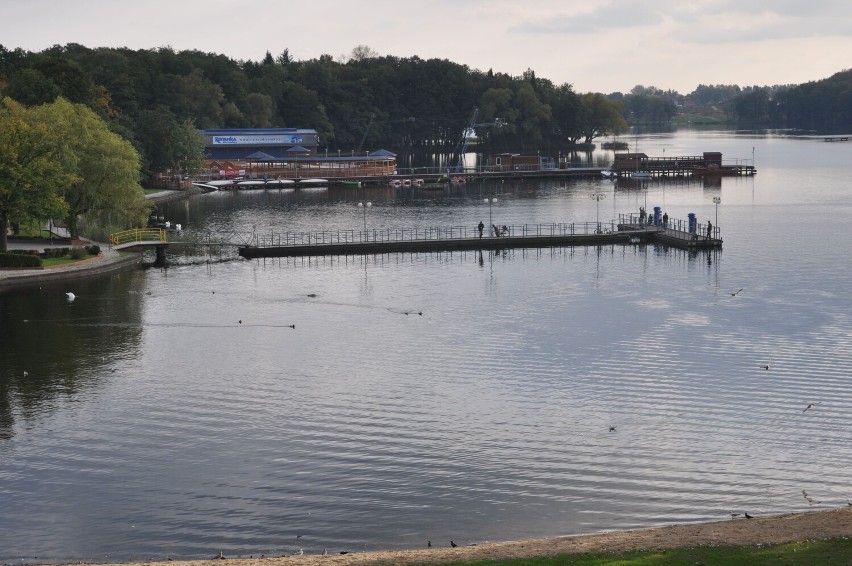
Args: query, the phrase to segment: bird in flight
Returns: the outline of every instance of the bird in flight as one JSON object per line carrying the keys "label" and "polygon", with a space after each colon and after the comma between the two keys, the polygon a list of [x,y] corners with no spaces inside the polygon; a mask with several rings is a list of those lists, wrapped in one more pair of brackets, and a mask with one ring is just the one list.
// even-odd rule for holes
{"label": "bird in flight", "polygon": [[735,296],[739,294],[743,289],[744,288],[741,288],[735,291],[730,292],[730,294],[731,296]]}
{"label": "bird in flight", "polygon": [[810,403],[804,408],[802,412],[804,413],[805,412],[816,405],[820,404],[820,402],[816,402],[814,403]]}

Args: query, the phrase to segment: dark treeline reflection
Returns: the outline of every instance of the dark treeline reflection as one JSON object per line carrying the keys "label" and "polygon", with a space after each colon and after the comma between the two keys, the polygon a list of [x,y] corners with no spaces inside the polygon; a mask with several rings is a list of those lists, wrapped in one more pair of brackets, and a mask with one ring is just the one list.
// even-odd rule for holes
{"label": "dark treeline reflection", "polygon": [[[47,412],[56,399],[73,397],[84,389],[95,388],[104,380],[112,376],[121,358],[134,355],[141,333],[140,321],[144,279],[132,271],[113,276],[31,287],[0,294],[0,339],[4,352],[4,366],[0,378],[0,437],[9,438],[13,435],[16,415],[24,419]],[[71,290],[76,298],[71,302],[65,294]]]}

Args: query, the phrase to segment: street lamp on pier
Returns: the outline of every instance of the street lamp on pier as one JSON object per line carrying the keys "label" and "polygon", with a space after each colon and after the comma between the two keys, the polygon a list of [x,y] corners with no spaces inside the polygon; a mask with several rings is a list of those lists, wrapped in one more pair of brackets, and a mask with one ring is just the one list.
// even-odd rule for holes
{"label": "street lamp on pier", "polygon": [[369,201],[365,202],[367,203],[362,202],[358,202],[358,207],[361,207],[363,211],[364,232],[365,238],[367,233],[366,214],[367,208],[370,208],[373,204]]}
{"label": "street lamp on pier", "polygon": [[715,221],[716,219],[715,225],[718,229],[718,206],[721,202],[721,197],[715,196],[717,197],[713,197],[713,202],[714,202],[716,206],[716,210]]}
{"label": "street lamp on pier", "polygon": [[595,233],[598,234],[602,233],[601,226],[599,218],[599,202],[607,197],[602,193],[593,193],[590,197],[596,200],[596,228]]}
{"label": "street lamp on pier", "polygon": [[486,198],[485,197],[484,202],[489,204],[489,232],[493,225],[492,212],[492,205],[497,202],[498,199],[495,197],[489,197],[491,198]]}

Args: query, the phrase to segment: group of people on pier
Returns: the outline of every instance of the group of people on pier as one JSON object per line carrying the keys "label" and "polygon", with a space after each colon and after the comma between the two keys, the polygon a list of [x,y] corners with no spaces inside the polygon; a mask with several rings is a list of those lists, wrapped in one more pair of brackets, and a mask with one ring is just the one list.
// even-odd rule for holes
{"label": "group of people on pier", "polygon": [[[496,237],[509,235],[509,230],[505,224],[501,227],[493,223],[491,229],[491,234]],[[481,220],[478,226],[479,236],[480,240],[483,236],[485,225]]]}

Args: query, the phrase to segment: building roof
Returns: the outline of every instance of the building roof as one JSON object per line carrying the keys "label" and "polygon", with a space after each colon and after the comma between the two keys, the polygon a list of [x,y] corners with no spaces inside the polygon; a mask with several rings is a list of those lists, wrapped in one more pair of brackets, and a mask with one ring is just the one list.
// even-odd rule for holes
{"label": "building roof", "polygon": [[297,133],[314,134],[318,133],[314,129],[292,128],[247,128],[243,129],[216,129],[202,130],[203,135],[259,135],[282,134],[292,134]]}

